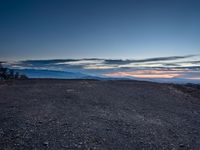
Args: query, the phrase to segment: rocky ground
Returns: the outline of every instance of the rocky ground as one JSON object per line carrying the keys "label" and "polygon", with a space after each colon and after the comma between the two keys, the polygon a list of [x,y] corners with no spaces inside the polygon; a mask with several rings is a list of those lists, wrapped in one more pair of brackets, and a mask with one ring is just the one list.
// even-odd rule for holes
{"label": "rocky ground", "polygon": [[0,150],[41,150],[45,149],[54,150],[70,149],[96,150],[131,150],[135,149],[138,150],[142,149],[147,150],[160,150],[164,149],[169,150],[200,150],[200,90],[199,86],[189,85],[161,84],[148,82],[130,81],[107,81],[85,80],[64,80],[42,79],[32,79],[28,80],[0,82]]}

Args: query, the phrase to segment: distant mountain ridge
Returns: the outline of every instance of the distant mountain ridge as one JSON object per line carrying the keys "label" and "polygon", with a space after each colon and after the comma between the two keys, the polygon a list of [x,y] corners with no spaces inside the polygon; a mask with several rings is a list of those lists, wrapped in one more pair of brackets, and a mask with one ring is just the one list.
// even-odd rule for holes
{"label": "distant mountain ridge", "polygon": [[82,78],[89,77],[87,78],[91,77],[89,75],[78,72],[71,72],[63,71],[47,70],[31,69],[15,69],[15,71],[20,73],[23,74],[27,75],[30,78],[53,78],[68,79],[73,79]]}
{"label": "distant mountain ridge", "polygon": [[14,69],[15,72],[19,72],[21,74],[25,74],[27,77],[32,78],[49,78],[66,79],[89,79],[106,80],[132,80],[147,81],[165,83],[175,83],[180,84],[193,83],[200,84],[200,81],[198,80],[193,80],[178,78],[172,78],[168,79],[162,78],[163,79],[159,78],[151,79],[146,78],[142,78],[124,77],[118,77],[120,78],[115,77],[91,76],[93,75],[86,74],[79,72],[58,71],[54,70],[50,70],[30,69]]}
{"label": "distant mountain ridge", "polygon": [[129,78],[125,78],[127,77],[122,78],[108,77],[103,77],[90,75],[78,72],[61,71],[53,70],[37,69],[12,69],[15,70],[17,72],[19,72],[21,74],[25,74],[27,77],[32,78],[50,78],[67,79],[89,79],[106,80],[132,80]]}

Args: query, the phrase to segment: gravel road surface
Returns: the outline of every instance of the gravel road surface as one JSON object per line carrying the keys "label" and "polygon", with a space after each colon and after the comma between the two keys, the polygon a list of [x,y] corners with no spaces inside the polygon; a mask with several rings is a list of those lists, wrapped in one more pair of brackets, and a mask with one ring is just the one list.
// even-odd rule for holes
{"label": "gravel road surface", "polygon": [[199,86],[187,85],[164,84],[136,81],[108,81],[86,80],[67,80],[45,79],[31,79],[28,80],[0,82],[0,150],[7,150],[69,150],[79,149],[86,150],[180,150],[200,150],[200,90]]}

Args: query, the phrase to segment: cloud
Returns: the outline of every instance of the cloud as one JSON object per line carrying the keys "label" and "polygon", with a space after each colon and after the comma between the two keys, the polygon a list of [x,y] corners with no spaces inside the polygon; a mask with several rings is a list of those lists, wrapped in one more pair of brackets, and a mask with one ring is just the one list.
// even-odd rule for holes
{"label": "cloud", "polygon": [[[179,66],[179,64],[174,62],[166,63],[166,61],[174,61],[182,59],[190,58],[196,56],[194,55],[189,55],[185,56],[178,56],[164,57],[148,58],[146,59],[134,60],[110,59],[87,58],[79,59],[62,59],[42,60],[32,60],[20,61],[12,63],[11,64],[16,66],[16,65],[24,67],[57,67],[70,68],[89,69],[105,69],[110,68],[108,69],[115,68],[134,67],[150,67],[175,66]],[[200,62],[198,61],[189,61],[193,64],[197,64]]]}
{"label": "cloud", "polygon": [[174,63],[163,63],[162,65],[167,67],[171,67],[171,66],[175,67],[179,67],[181,65]]}
{"label": "cloud", "polygon": [[110,77],[128,77],[135,78],[152,79],[170,79],[174,78],[191,79],[196,79],[196,80],[200,79],[200,72],[195,70],[176,69],[168,69],[158,68],[156,69],[146,69],[142,70],[140,69],[132,71],[114,71],[109,73],[105,73],[104,75]]}
{"label": "cloud", "polygon": [[[195,55],[188,55],[186,56],[182,56],[160,57],[151,58],[136,60],[126,59],[128,60],[116,59],[102,59],[94,58],[72,59],[63,59],[41,60],[29,60],[13,62],[7,62],[7,66],[12,68],[21,69],[34,69],[45,70],[43,69],[50,70],[66,71],[79,72],[83,72],[91,75],[95,75],[100,76],[105,74],[114,73],[116,76],[118,71],[118,75],[127,75],[129,74],[131,76],[136,75],[130,72],[141,70],[147,70],[151,69],[155,70],[162,69],[162,71],[172,71],[173,69],[177,71],[178,70],[186,71],[187,70],[193,70],[200,71],[200,68],[199,63],[200,63],[199,59],[193,59]],[[149,77],[156,77],[160,76],[160,74],[150,74]],[[155,72],[153,73],[157,73],[159,72]],[[181,60],[180,62],[178,61]],[[146,73],[145,71],[143,72]]]}
{"label": "cloud", "polygon": [[105,61],[104,59],[105,64],[114,64],[116,65],[127,64],[131,63],[135,60],[124,60],[118,59],[114,60],[110,59],[106,59]]}
{"label": "cloud", "polygon": [[200,65],[200,61],[187,61],[189,62],[185,62],[185,63],[198,64]]}
{"label": "cloud", "polygon": [[79,72],[94,76],[101,77],[114,77],[138,79],[145,80],[143,79],[151,80],[155,79],[160,80],[168,80],[170,81],[179,79],[190,80],[195,80],[195,84],[200,78],[200,59],[198,55],[188,55],[186,56],[182,56],[160,57],[134,60],[136,59],[125,59],[127,60],[119,59],[100,59],[96,58],[70,59],[63,59],[41,60],[30,60],[11,62],[7,62],[3,64],[8,67],[16,69],[30,69],[43,70],[62,71],[75,72]]}
{"label": "cloud", "polygon": [[129,60],[115,59],[117,60],[107,59],[105,60],[105,64],[116,64],[120,65],[123,64],[138,63],[152,62],[165,61],[169,61],[182,59],[189,58],[196,56],[197,55],[187,55],[185,56],[177,56],[165,57],[161,57],[151,58],[136,60]]}
{"label": "cloud", "polygon": [[125,72],[114,72],[106,74],[104,74],[104,75],[112,77],[128,77],[143,78],[173,78],[178,77],[181,75],[175,71],[171,72],[173,71],[169,71],[155,70],[135,70],[137,71]]}

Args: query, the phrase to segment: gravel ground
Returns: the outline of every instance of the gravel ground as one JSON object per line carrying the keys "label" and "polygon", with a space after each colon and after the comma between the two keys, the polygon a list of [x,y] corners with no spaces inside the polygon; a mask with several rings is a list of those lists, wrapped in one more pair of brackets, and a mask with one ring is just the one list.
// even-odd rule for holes
{"label": "gravel ground", "polygon": [[130,81],[108,81],[86,80],[65,80],[43,79],[31,79],[18,81],[0,82],[0,149],[3,150],[63,150],[61,149],[106,150],[138,150],[142,149],[147,150],[160,150],[164,149],[169,150],[200,150],[200,86],[167,84],[161,84],[148,82]]}

